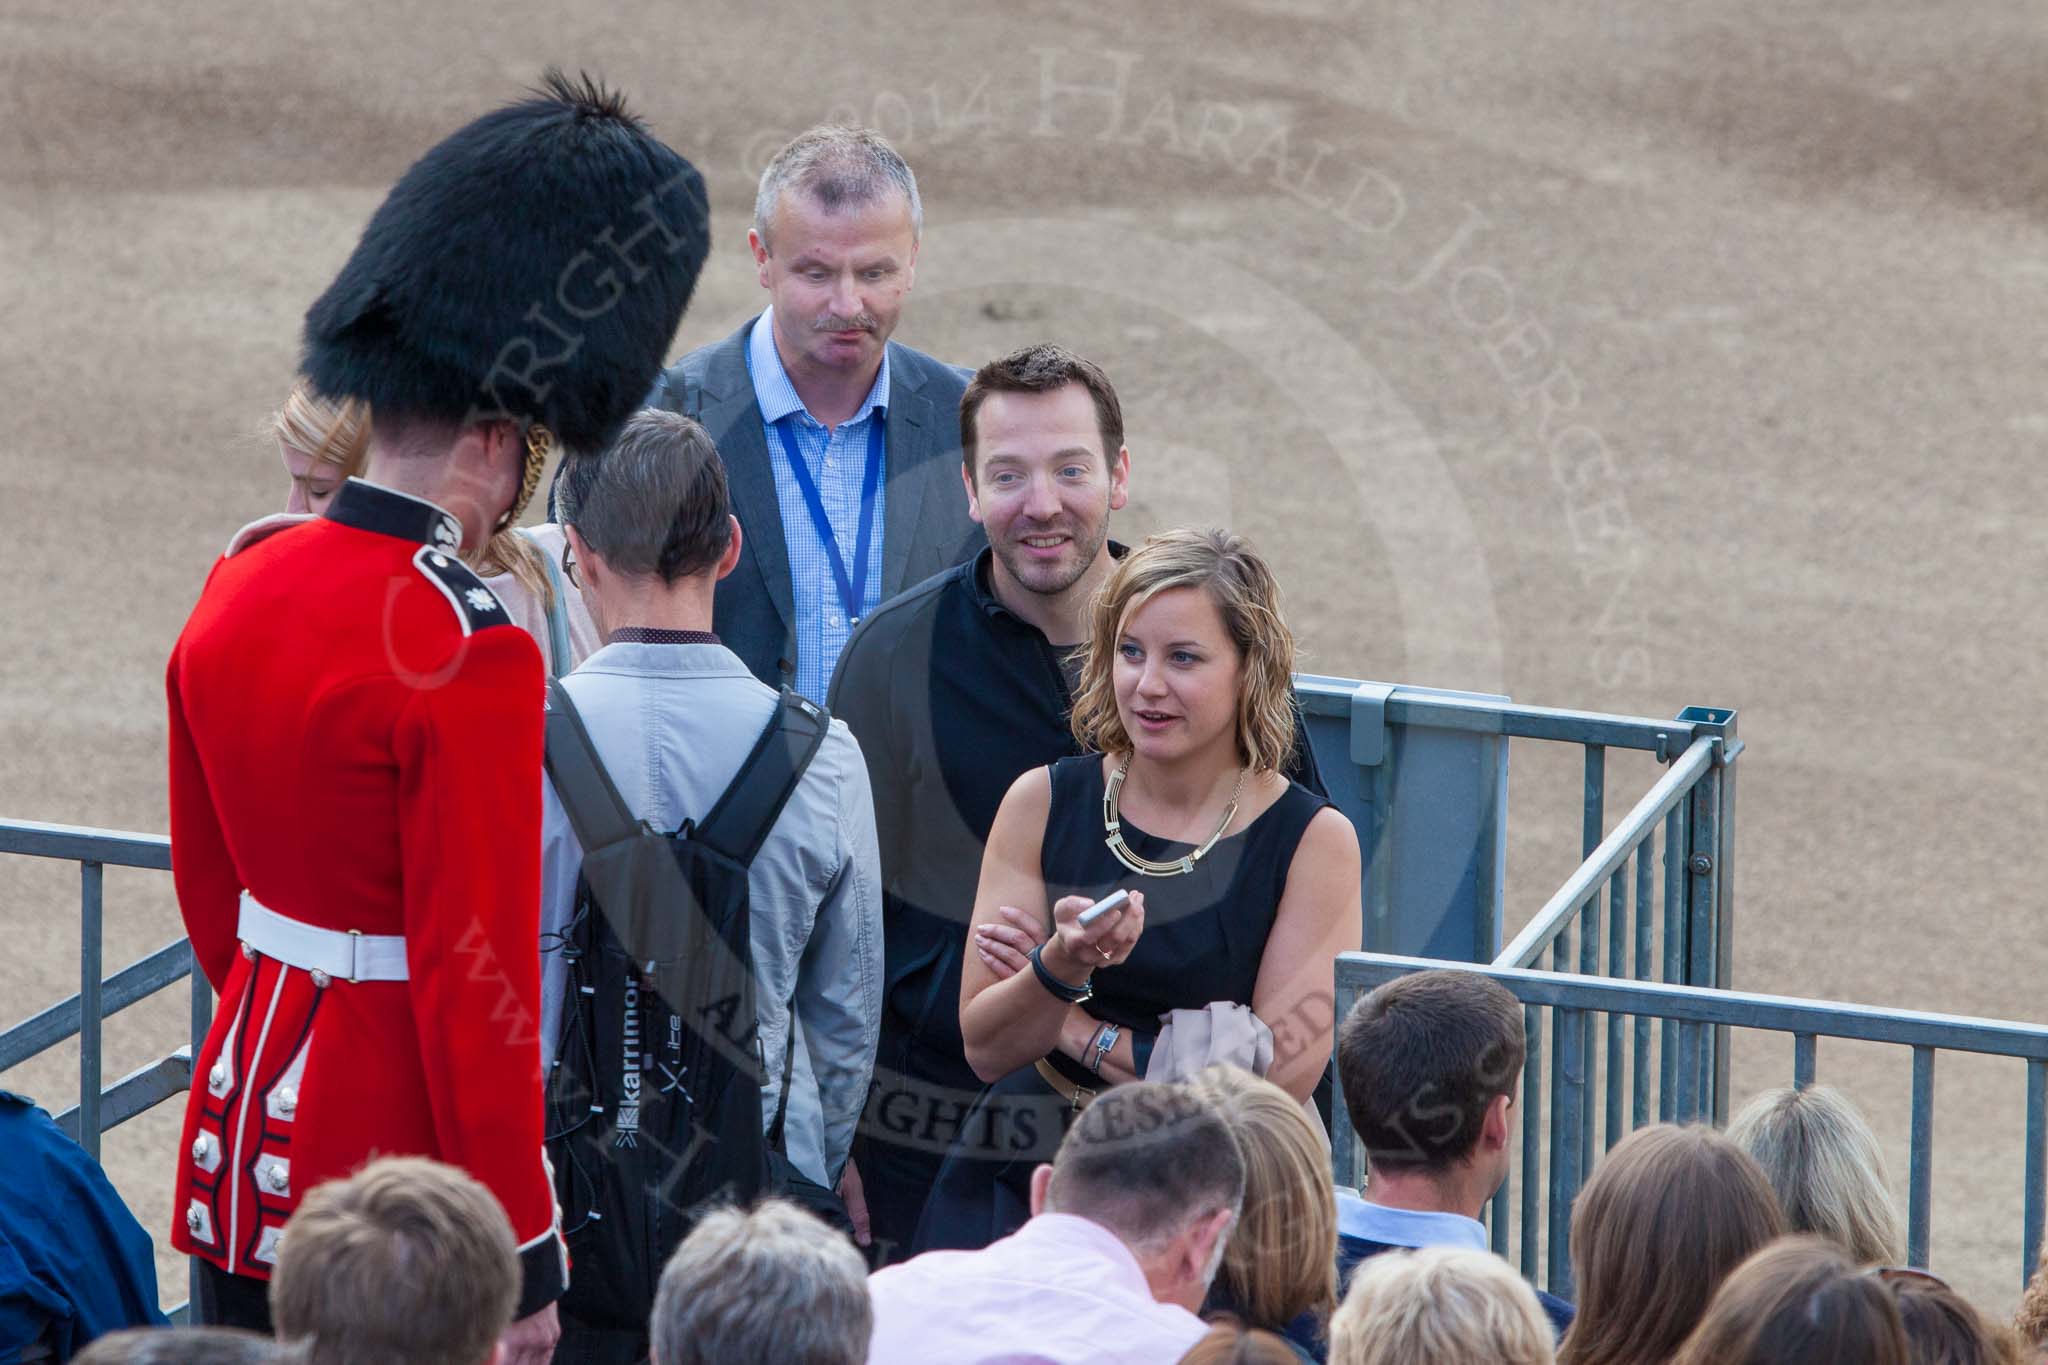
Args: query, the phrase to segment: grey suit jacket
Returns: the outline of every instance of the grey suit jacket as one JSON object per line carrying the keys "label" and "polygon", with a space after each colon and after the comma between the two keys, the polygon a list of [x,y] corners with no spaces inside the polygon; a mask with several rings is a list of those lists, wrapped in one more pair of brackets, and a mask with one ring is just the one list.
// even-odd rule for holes
{"label": "grey suit jacket", "polygon": [[[688,415],[706,426],[724,461],[734,514],[743,527],[744,550],[733,573],[716,586],[713,629],[755,676],[773,688],[794,684],[796,648],[793,595],[784,529],[761,415],[745,358],[755,318],[727,338],[689,353],[659,377],[646,405]],[[986,537],[970,519],[960,478],[958,406],[969,373],[893,341],[888,343],[891,389],[886,421],[886,492],[882,542],[882,595],[885,600],[978,552]]]}

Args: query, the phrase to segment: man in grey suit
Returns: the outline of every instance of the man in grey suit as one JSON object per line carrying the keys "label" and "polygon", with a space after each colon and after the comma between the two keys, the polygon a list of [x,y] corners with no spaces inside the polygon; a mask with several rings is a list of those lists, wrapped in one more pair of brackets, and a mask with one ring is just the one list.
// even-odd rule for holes
{"label": "man in grey suit", "polygon": [[889,340],[914,281],[923,214],[914,175],[886,141],[868,130],[820,126],[797,137],[762,172],[749,244],[772,306],[726,339],[690,353],[660,376],[648,404],[694,417],[712,434],[727,470],[734,512],[745,529],[745,555],[716,593],[714,630],[763,683],[789,686],[822,704],[839,653],[858,622],[882,601],[969,556],[983,543],[958,484],[957,408],[968,373]]}

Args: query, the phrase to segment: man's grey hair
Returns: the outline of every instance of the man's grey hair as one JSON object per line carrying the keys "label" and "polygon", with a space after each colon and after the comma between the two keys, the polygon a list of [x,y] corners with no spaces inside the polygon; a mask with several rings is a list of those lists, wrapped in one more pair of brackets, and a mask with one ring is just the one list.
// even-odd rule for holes
{"label": "man's grey hair", "polygon": [[921,240],[923,212],[915,177],[898,152],[882,137],[871,129],[823,124],[799,135],[777,153],[762,173],[758,186],[753,225],[764,247],[772,249],[770,231],[777,205],[785,190],[802,190],[829,212],[871,205],[893,191],[902,195],[908,205],[914,242]]}
{"label": "man's grey hair", "polygon": [[848,1240],[813,1215],[783,1200],[767,1199],[748,1211],[726,1208],[706,1215],[678,1247],[662,1272],[650,1322],[653,1365],[723,1365],[743,1361],[772,1361],[782,1365],[864,1365],[874,1325],[864,1260]]}
{"label": "man's grey hair", "polygon": [[1134,1081],[1099,1093],[1069,1129],[1055,1158],[1044,1210],[1082,1216],[1110,1230],[1140,1257],[1157,1253],[1194,1223],[1227,1208],[1234,1219],[1242,1206],[1247,1176],[1242,1151],[1226,1119],[1211,1101],[1188,1086]]}
{"label": "man's grey hair", "polygon": [[638,577],[658,574],[667,584],[715,565],[731,543],[729,495],[721,459],[709,434],[692,418],[658,409],[643,409],[629,419],[614,442],[601,453],[568,457],[557,490],[556,519],[577,529],[586,545],[618,574]]}
{"label": "man's grey hair", "polygon": [[75,1365],[283,1365],[301,1360],[299,1351],[252,1332],[222,1327],[151,1328],[128,1329],[100,1336],[72,1359]]}

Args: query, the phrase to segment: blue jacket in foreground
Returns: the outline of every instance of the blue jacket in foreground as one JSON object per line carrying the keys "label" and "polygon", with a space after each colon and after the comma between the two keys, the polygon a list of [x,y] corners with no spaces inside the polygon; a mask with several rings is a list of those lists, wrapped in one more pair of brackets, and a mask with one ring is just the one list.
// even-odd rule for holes
{"label": "blue jacket in foreground", "polygon": [[0,1151],[5,1153],[5,1175],[0,1180],[0,1365],[13,1365],[30,1345],[44,1340],[57,1361],[65,1361],[96,1337],[125,1327],[168,1325],[158,1305],[153,1242],[114,1190],[101,1167],[28,1098],[0,1090]]}

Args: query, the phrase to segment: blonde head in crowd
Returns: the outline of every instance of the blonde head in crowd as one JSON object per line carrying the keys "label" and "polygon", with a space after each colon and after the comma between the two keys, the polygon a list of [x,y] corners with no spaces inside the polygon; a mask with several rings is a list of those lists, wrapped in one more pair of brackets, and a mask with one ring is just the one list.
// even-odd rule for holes
{"label": "blonde head in crowd", "polygon": [[1759,1094],[1728,1124],[1727,1135],[1754,1158],[1767,1176],[1794,1232],[1812,1232],[1832,1239],[1860,1263],[1897,1263],[1903,1259],[1899,1213],[1888,1192],[1883,1157],[1874,1133],[1850,1102],[1832,1087],[1814,1086],[1802,1091],[1787,1087]]}
{"label": "blonde head in crowd", "polygon": [[1388,1251],[1369,1258],[1360,1265],[1331,1324],[1330,1365],[1471,1365],[1475,1362],[1504,1365],[1552,1365],[1554,1332],[1530,1286],[1497,1255],[1469,1248],[1434,1247],[1415,1251]]}
{"label": "blonde head in crowd", "polygon": [[318,397],[304,378],[295,383],[281,407],[273,414],[270,427],[291,481],[286,511],[320,513],[345,480],[362,472],[372,431],[368,405],[354,398],[337,403]]}
{"label": "blonde head in crowd", "polygon": [[1245,538],[1224,530],[1175,529],[1152,536],[1121,560],[1096,599],[1071,718],[1072,731],[1083,750],[1119,756],[1131,753],[1132,743],[1117,706],[1113,673],[1121,634],[1132,613],[1159,594],[1177,588],[1199,588],[1218,608],[1226,632],[1238,651],[1240,667],[1237,736],[1240,760],[1255,773],[1278,770],[1292,753],[1295,729],[1292,683],[1296,643],[1281,614],[1280,588],[1268,565]]}
{"label": "blonde head in crowd", "polygon": [[1242,1210],[1212,1289],[1253,1326],[1279,1331],[1305,1311],[1325,1323],[1338,1300],[1336,1272],[1337,1218],[1330,1160],[1320,1136],[1299,1103],[1279,1087],[1236,1066],[1214,1064],[1195,1077],[1190,1087],[1215,1105],[1239,1139],[1245,1160],[1246,1186]]}

